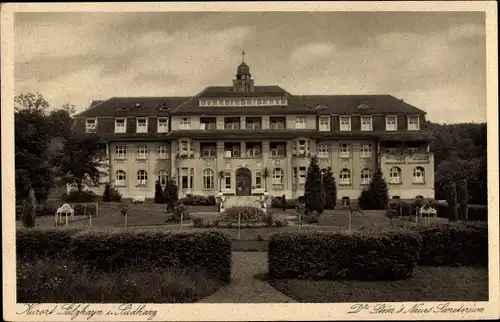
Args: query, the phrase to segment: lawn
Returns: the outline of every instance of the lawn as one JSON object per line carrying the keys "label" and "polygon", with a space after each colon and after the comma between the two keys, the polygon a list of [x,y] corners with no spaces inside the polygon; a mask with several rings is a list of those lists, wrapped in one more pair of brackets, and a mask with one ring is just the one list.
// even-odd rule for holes
{"label": "lawn", "polygon": [[221,287],[220,283],[207,277],[203,273],[183,271],[177,268],[149,268],[144,270],[134,269],[117,270],[111,274],[85,268],[78,262],[52,259],[32,262],[17,262],[17,295],[19,303],[149,303],[183,303],[194,302],[215,292]]}
{"label": "lawn", "polygon": [[488,301],[488,272],[486,267],[444,267],[416,266],[414,276],[407,280],[387,281],[327,281],[293,280],[289,279],[269,281],[269,283],[278,290],[299,302],[306,303],[362,302],[394,302],[417,301]]}

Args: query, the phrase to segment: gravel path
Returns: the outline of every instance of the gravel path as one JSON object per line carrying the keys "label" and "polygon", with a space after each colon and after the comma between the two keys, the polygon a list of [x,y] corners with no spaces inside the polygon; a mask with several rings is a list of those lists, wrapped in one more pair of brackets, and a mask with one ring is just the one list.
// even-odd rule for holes
{"label": "gravel path", "polygon": [[271,286],[267,282],[260,279],[261,276],[267,273],[267,252],[233,252],[232,279],[230,284],[222,288],[214,294],[202,299],[197,303],[295,303],[296,301],[288,297]]}

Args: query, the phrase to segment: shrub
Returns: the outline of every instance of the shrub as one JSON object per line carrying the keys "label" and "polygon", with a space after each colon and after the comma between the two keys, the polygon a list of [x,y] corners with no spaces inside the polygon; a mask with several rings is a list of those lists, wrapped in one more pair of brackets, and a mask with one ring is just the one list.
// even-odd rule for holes
{"label": "shrub", "polygon": [[194,227],[201,228],[203,226],[203,222],[204,220],[202,218],[198,217],[193,217],[192,219],[193,225]]}
{"label": "shrub", "polygon": [[216,204],[216,200],[215,196],[211,195],[210,195],[208,196],[207,197],[207,205],[210,205],[211,206]]}
{"label": "shrub", "polygon": [[226,282],[230,280],[231,260],[231,241],[228,235],[216,231],[185,233],[177,233],[166,231],[130,231],[114,230],[102,231],[98,230],[86,231],[64,230],[44,230],[34,229],[33,232],[24,230],[18,230],[16,240],[18,256],[31,259],[43,257],[50,258],[64,257],[81,263],[89,268],[107,272],[112,272],[122,268],[141,268],[156,267],[163,268],[175,266],[179,268],[206,272],[220,280]]}
{"label": "shrub", "polygon": [[46,202],[39,204],[36,209],[36,215],[39,216],[50,216],[50,215],[54,216],[58,208],[57,205]]}
{"label": "shrub", "polygon": [[103,199],[102,197],[103,202],[109,202],[110,200],[110,189],[111,187],[109,183],[106,183],[105,186],[103,194]]}
{"label": "shrub", "polygon": [[393,217],[404,216],[406,217],[416,213],[412,209],[409,204],[399,199],[392,199],[388,204],[388,211],[390,210],[394,212],[395,212]]}
{"label": "shrub", "polygon": [[66,229],[62,230],[52,229],[47,230],[37,229],[18,229],[16,232],[16,258],[25,261],[30,261],[38,258],[42,259],[51,258],[59,258],[63,259],[69,257],[68,251],[72,236],[78,231],[76,230]]}
{"label": "shrub", "polygon": [[[274,198],[273,198],[271,202],[271,208],[282,209],[283,207],[283,198],[279,196]],[[287,199],[286,201],[285,208],[288,209],[295,209],[296,199]]]}
{"label": "shrub", "polygon": [[234,207],[226,208],[225,212],[218,216],[218,220],[225,223],[232,222],[237,222],[239,216],[242,223],[247,222],[263,222],[265,213],[262,209],[257,207],[239,206]]}
{"label": "shrub", "polygon": [[172,214],[168,216],[167,221],[181,222],[181,216],[182,214],[182,220],[190,220],[192,219],[191,214],[187,211],[187,207],[184,205],[179,203],[174,207],[173,212]]}
{"label": "shrub", "polygon": [[372,178],[368,188],[364,189],[363,190],[358,200],[361,208],[365,210],[370,210],[385,209],[387,205],[388,201],[388,187],[386,181],[384,180],[382,172],[379,167],[375,172]]}
{"label": "shrub", "polygon": [[319,216],[311,215],[302,215],[301,218],[302,222],[310,224],[314,223],[318,223],[319,221]]}
{"label": "shrub", "polygon": [[61,197],[61,199],[68,203],[76,203],[81,202],[79,203],[93,202],[97,201],[98,197],[94,192],[90,191],[84,191],[72,190],[68,193],[64,193]]}
{"label": "shrub", "polygon": [[367,233],[359,232],[351,235],[336,233],[314,233],[304,234],[280,233],[272,235],[269,243],[268,262],[270,277],[275,279],[288,278],[311,279],[346,279],[379,280],[405,278],[412,276],[415,267],[418,261],[421,242],[421,237],[417,233],[403,230],[399,232],[389,232]]}
{"label": "shrub", "polygon": [[288,220],[283,219],[281,220],[275,220],[274,225],[276,227],[284,227],[288,226]]}
{"label": "shrub", "polygon": [[469,205],[468,216],[468,220],[471,221],[488,221],[488,208],[487,206],[475,205]]}
{"label": "shrub", "polygon": [[471,265],[480,264],[487,265],[488,261],[488,229],[486,223],[453,223],[453,224],[425,227],[418,227],[417,230],[420,234],[422,238],[422,249],[420,253],[420,264],[437,266],[446,265]]}
{"label": "shrub", "polygon": [[269,227],[273,226],[274,223],[276,219],[276,216],[274,214],[270,213],[266,213],[263,218],[263,221],[265,225]]}
{"label": "shrub", "polygon": [[165,200],[163,193],[163,190],[161,184],[159,180],[157,180],[155,184],[155,188],[154,203],[158,204],[162,204],[166,201]]}
{"label": "shrub", "polygon": [[327,209],[335,209],[336,204],[337,200],[337,190],[335,178],[331,169],[331,167],[328,167],[323,177],[323,182],[325,193],[325,204],[324,208]]}

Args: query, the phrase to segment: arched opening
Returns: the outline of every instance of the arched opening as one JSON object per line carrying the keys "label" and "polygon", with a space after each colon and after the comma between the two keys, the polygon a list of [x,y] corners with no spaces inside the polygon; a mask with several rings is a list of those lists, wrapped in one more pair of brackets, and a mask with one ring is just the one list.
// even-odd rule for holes
{"label": "arched opening", "polygon": [[251,171],[247,168],[241,168],[236,171],[236,195],[239,196],[250,196],[251,194],[251,183],[252,185]]}

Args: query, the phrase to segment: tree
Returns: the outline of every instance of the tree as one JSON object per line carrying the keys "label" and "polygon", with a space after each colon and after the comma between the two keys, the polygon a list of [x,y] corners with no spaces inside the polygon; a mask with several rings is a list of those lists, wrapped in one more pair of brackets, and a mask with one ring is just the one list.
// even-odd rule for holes
{"label": "tree", "polygon": [[325,192],[325,204],[324,208],[327,209],[335,209],[336,204],[337,200],[337,190],[336,183],[331,167],[328,167],[323,176],[323,185]]}
{"label": "tree", "polygon": [[269,169],[266,166],[263,170],[262,174],[262,178],[264,181],[265,188],[265,192],[267,192],[267,178],[269,177],[270,173]]}
{"label": "tree", "polygon": [[446,195],[446,200],[450,209],[450,213],[449,220],[451,221],[455,221],[458,219],[457,200],[457,191],[456,184],[454,181],[450,180],[443,183],[443,187],[442,187]]}
{"label": "tree", "polygon": [[307,170],[306,183],[305,181],[304,191],[305,203],[307,211],[308,212],[316,211],[319,215],[323,212],[325,201],[325,194],[322,183],[321,175],[321,171],[318,164],[318,160],[317,156],[312,156]]}
{"label": "tree", "polygon": [[221,171],[218,172],[219,186],[219,192],[221,192],[222,186],[222,181],[225,177],[225,172],[221,170]]}
{"label": "tree", "polygon": [[56,159],[54,163],[58,170],[61,176],[62,182],[66,184],[75,185],[78,191],[82,192],[84,186],[100,186],[100,178],[108,173],[102,169],[106,167],[106,163],[107,157],[99,137],[93,134],[73,134],[65,140],[62,152]]}
{"label": "tree", "polygon": [[178,199],[178,188],[176,182],[174,178],[171,178],[167,180],[163,195],[164,196],[164,200],[167,205],[167,211],[169,211],[173,210],[173,206]]}
{"label": "tree", "polygon": [[470,197],[468,191],[468,181],[469,180],[465,179],[460,182],[459,188],[457,192],[457,196],[459,201],[459,211],[458,215],[459,219],[463,221],[467,221],[468,219],[468,204]]}
{"label": "tree", "polygon": [[366,210],[373,209],[386,209],[389,200],[388,191],[388,187],[383,175],[382,171],[379,167],[375,172],[373,176],[367,189],[363,190],[358,200],[361,208]]}
{"label": "tree", "polygon": [[50,161],[50,153],[49,144],[51,143],[53,128],[45,113],[49,105],[40,94],[34,94],[30,93],[16,96],[14,100],[15,108],[15,161],[16,195],[16,199],[24,199],[28,198],[30,188],[34,189],[35,196],[38,202],[42,202],[47,199],[48,195],[54,184],[54,176]]}
{"label": "tree", "polygon": [[103,194],[103,201],[105,202],[109,202],[111,199],[111,195],[110,197],[111,191],[111,187],[109,183],[106,183],[105,186]]}
{"label": "tree", "polygon": [[155,184],[155,191],[154,202],[160,204],[164,203],[165,201],[164,195],[163,194],[163,190],[159,180],[157,180]]}
{"label": "tree", "polygon": [[35,192],[33,188],[29,189],[28,201],[26,202],[25,213],[25,227],[30,228],[32,228],[36,226],[35,222],[36,220],[36,203]]}

